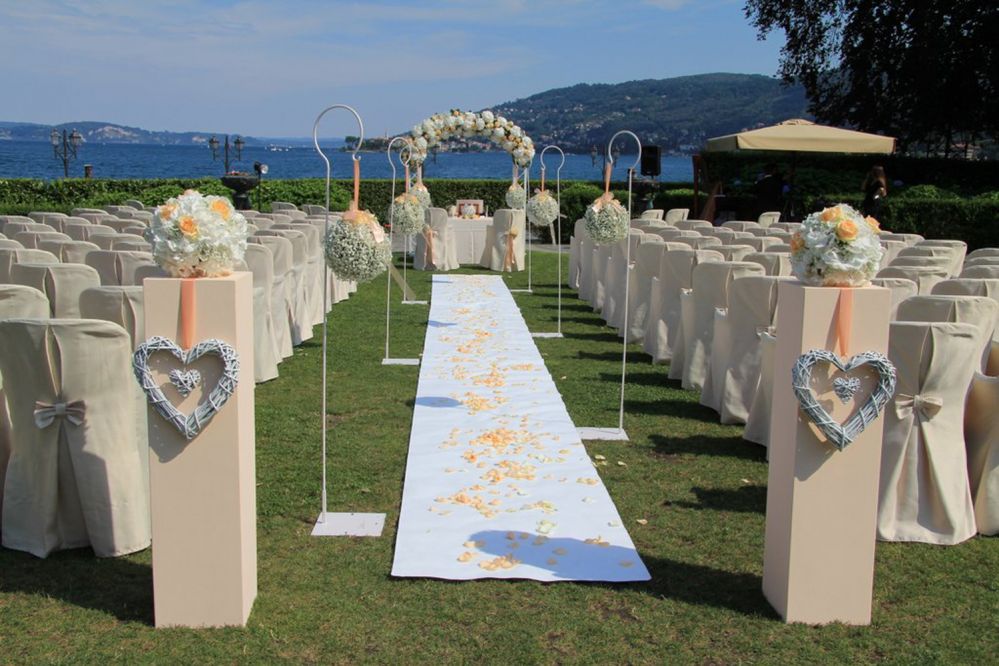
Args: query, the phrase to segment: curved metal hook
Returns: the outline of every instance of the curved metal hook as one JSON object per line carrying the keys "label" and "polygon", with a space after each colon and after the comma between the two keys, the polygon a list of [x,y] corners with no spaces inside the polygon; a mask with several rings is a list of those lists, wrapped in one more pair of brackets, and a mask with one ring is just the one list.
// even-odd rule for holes
{"label": "curved metal hook", "polygon": [[[405,144],[399,152],[399,160],[406,166],[410,165],[412,154],[409,137],[397,136],[389,141],[386,152],[392,171],[393,181],[396,177],[396,169],[395,164],[392,158],[392,148],[399,140]],[[405,152],[406,157],[402,158]]]}
{"label": "curved metal hook", "polygon": [[628,135],[635,139],[636,143],[638,146],[638,154],[635,162],[630,168],[630,170],[634,170],[641,162],[642,149],[641,141],[636,134],[628,130],[621,130],[614,134],[609,141],[607,149],[607,157],[610,164],[614,167],[614,160],[612,152],[613,143],[618,136],[624,134]]}
{"label": "curved metal hook", "polygon": [[544,155],[547,151],[552,149],[557,150],[561,157],[561,162],[558,168],[559,172],[564,165],[566,160],[564,151],[556,145],[552,144],[547,146],[541,151],[540,156],[541,167],[542,171],[546,170],[546,166],[544,162]]}
{"label": "curved metal hook", "polygon": [[357,162],[361,157],[357,154],[363,142],[364,136],[364,131],[363,122],[360,116],[356,110],[348,105],[340,104],[334,104],[323,110],[317,117],[314,123],[313,132],[313,136],[314,146],[326,164],[328,178],[332,167],[329,159],[320,147],[318,139],[318,127],[320,121],[326,113],[335,109],[344,109],[352,113],[357,121],[359,128],[359,135],[357,144],[352,152],[352,159]]}

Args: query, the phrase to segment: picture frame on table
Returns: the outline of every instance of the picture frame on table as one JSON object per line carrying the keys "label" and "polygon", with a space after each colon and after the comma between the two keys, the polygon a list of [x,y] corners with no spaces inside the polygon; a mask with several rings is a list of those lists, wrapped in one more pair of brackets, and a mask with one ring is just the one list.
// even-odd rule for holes
{"label": "picture frame on table", "polygon": [[473,200],[471,199],[457,199],[455,206],[458,218],[464,216],[463,210],[464,212],[466,206],[473,206],[475,209],[475,217],[481,217],[484,213],[484,201],[480,199]]}

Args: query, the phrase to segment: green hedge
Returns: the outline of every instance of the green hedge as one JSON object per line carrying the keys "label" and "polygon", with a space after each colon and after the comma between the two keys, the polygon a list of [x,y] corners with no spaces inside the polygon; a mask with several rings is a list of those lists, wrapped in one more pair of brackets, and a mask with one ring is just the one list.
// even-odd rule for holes
{"label": "green hedge", "polygon": [[[992,188],[972,198],[957,198],[960,187],[925,186],[891,193],[885,200],[881,217],[882,227],[893,230],[920,233],[929,238],[954,238],[966,241],[972,249],[985,246],[999,246],[999,194]],[[215,178],[195,179],[113,180],[75,180],[45,181],[25,179],[0,180],[0,214],[23,214],[35,210],[68,211],[75,207],[97,207],[121,203],[127,199],[137,199],[152,206],[189,188],[212,194],[228,195],[229,191]],[[426,184],[435,202],[446,206],[460,198],[482,198],[491,211],[502,207],[508,182],[501,180],[460,180],[428,179]],[[320,179],[263,180],[261,198],[263,202],[286,201],[299,205],[324,203],[324,182]],[[582,217],[586,206],[602,193],[602,184],[582,181],[563,181],[562,186],[562,241],[567,242],[576,220]],[[648,203],[648,196],[652,194],[653,208],[692,208],[693,190],[671,183],[670,189],[651,192],[638,186],[633,196],[633,210],[636,217]],[[862,195],[851,186],[841,190],[844,194],[828,194],[829,190],[801,197],[797,212],[804,215],[832,203],[843,202],[859,206]],[[391,197],[391,180],[367,180],[361,182],[361,205],[382,216]],[[718,208],[739,219],[755,219],[754,196],[730,192]],[[344,210],[349,202],[351,182],[337,179],[331,186],[331,207],[335,210]],[[626,183],[611,183],[615,194],[624,201]],[[251,199],[256,204],[258,194],[254,192]],[[707,199],[702,192],[700,203]]]}

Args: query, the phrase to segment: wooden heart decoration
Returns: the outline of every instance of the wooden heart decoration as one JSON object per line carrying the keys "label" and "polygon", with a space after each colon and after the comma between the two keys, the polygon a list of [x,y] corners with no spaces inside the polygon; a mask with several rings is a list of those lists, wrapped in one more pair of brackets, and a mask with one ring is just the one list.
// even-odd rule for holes
{"label": "wooden heart decoration", "polygon": [[[186,351],[170,339],[159,336],[155,336],[139,345],[133,356],[133,371],[153,408],[188,440],[193,440],[235,391],[238,384],[239,364],[238,355],[230,345],[218,339],[205,340]],[[223,363],[223,372],[217,384],[208,394],[206,399],[198,404],[193,412],[186,416],[169,401],[154,380],[148,362],[151,355],[159,351],[169,352],[185,366],[194,362],[206,354],[216,354]],[[201,379],[196,370],[181,371],[175,370],[170,372],[170,379],[185,398]]]}
{"label": "wooden heart decoration", "polygon": [[[850,444],[870,423],[874,421],[895,393],[897,379],[894,365],[881,353],[870,351],[859,353],[844,362],[831,351],[818,349],[809,351],[799,357],[792,369],[792,390],[802,410],[827,438],[841,451]],[[871,395],[845,423],[838,424],[818,402],[810,386],[812,367],[821,362],[827,362],[846,374],[864,365],[869,365],[878,373],[878,383]],[[859,387],[859,379],[847,378],[837,384],[834,380],[834,390],[841,401],[844,395],[851,397]]]}

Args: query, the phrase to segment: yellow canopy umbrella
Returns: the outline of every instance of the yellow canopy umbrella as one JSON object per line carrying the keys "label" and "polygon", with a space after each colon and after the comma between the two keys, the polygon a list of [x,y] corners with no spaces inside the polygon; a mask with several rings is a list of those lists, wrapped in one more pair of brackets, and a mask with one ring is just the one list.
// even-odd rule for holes
{"label": "yellow canopy umbrella", "polygon": [[771,126],[708,139],[703,150],[713,152],[743,150],[762,150],[808,152],[871,153],[889,154],[894,151],[895,138],[816,124],[803,119],[793,119]]}
{"label": "yellow canopy umbrella", "polygon": [[[827,152],[850,153],[887,154],[894,152],[895,138],[816,124],[805,119],[791,119],[771,126],[708,139],[702,152],[728,152],[742,150],[758,150],[791,152],[792,171],[797,152]],[[700,186],[700,169],[703,165],[702,155],[694,155],[694,208],[698,209]],[[715,183],[710,194],[708,204],[699,213],[706,217],[714,215],[715,200],[721,188],[721,183]],[[791,215],[795,214],[792,202]]]}

